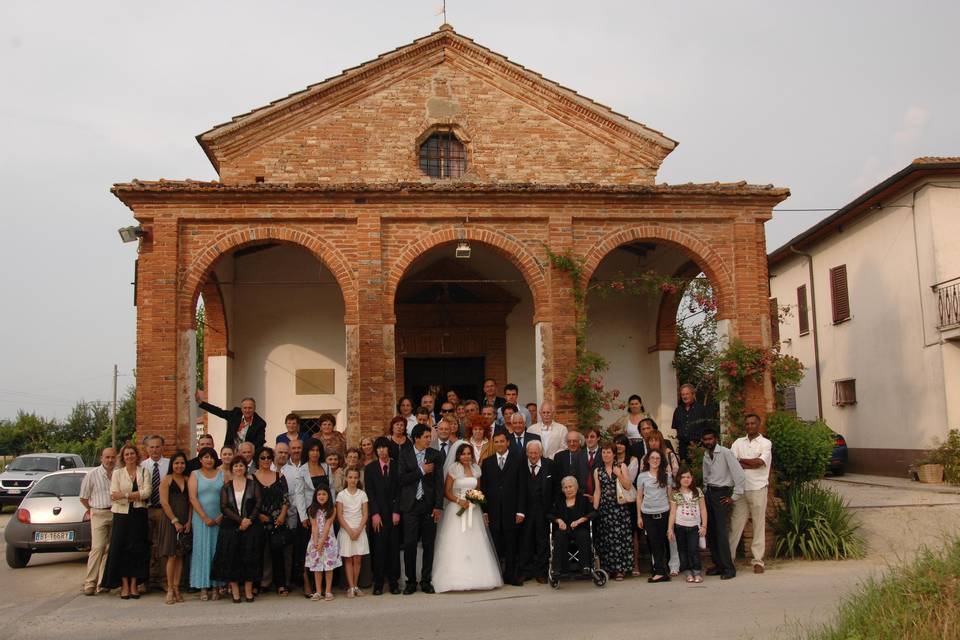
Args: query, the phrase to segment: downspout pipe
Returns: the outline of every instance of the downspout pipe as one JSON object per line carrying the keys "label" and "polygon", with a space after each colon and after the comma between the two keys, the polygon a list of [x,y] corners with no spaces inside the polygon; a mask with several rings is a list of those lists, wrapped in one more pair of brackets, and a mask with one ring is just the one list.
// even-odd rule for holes
{"label": "downspout pipe", "polygon": [[808,258],[808,266],[810,289],[810,306],[812,317],[812,325],[815,356],[815,370],[818,413],[818,419],[823,420],[823,406],[821,384],[820,355],[819,346],[819,335],[817,319],[817,310],[814,277],[813,255],[809,253],[800,251],[792,244],[788,247],[792,253]]}

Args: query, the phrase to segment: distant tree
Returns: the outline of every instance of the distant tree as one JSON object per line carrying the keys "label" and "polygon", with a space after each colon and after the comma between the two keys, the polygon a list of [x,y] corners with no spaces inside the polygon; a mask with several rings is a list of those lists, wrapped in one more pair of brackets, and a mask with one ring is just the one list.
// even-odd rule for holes
{"label": "distant tree", "polygon": [[[31,412],[19,411],[13,420],[0,420],[0,454],[12,456],[38,452],[56,452],[75,453],[81,456],[87,465],[96,464],[101,449],[110,445],[112,440],[111,413],[109,405],[104,403],[92,403],[80,401],[70,411],[67,418],[61,422],[43,417]],[[135,431],[135,389],[131,386],[117,405],[117,440],[118,446],[132,438]]]}
{"label": "distant tree", "polygon": [[717,409],[716,393],[718,382],[718,374],[716,356],[719,351],[717,329],[716,304],[712,289],[708,281],[702,275],[693,280],[685,290],[678,309],[677,326],[677,346],[675,351],[674,362],[679,384],[689,383],[697,387],[697,400],[706,405]]}

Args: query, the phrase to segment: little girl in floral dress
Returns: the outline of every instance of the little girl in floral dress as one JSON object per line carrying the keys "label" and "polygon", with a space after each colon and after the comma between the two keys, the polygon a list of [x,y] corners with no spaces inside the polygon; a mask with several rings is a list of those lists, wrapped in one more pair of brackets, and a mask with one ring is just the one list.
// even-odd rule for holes
{"label": "little girl in floral dress", "polygon": [[[311,597],[312,601],[333,600],[332,586],[333,570],[342,565],[337,538],[332,531],[335,515],[335,506],[331,498],[330,490],[322,484],[315,492],[313,500],[308,510],[311,528],[311,539],[308,545],[305,560],[306,569],[313,572],[316,591]],[[325,589],[322,588],[322,581],[325,581]]]}

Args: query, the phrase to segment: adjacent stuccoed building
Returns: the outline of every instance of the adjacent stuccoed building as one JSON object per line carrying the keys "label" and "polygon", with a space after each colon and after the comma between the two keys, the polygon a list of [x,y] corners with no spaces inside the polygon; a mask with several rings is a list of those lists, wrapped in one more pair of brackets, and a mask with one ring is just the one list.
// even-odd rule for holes
{"label": "adjacent stuccoed building", "polygon": [[912,462],[960,423],[960,158],[920,158],[769,255],[770,290],[779,305],[791,305],[791,313],[780,323],[779,338],[784,352],[798,357],[808,369],[801,384],[787,395],[800,417],[814,419],[820,414],[835,431],[845,436],[849,449],[849,470],[905,477]]}

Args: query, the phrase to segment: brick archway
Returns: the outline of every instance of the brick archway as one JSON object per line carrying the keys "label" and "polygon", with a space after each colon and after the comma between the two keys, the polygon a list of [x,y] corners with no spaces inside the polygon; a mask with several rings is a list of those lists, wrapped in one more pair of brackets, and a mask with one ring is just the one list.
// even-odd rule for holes
{"label": "brick archway", "polygon": [[610,252],[621,246],[640,241],[658,241],[678,249],[688,256],[707,277],[714,289],[718,304],[718,318],[730,318],[733,312],[733,278],[728,268],[719,255],[705,243],[693,236],[674,227],[654,225],[642,225],[612,232],[600,239],[585,255],[583,279],[585,284],[589,282],[600,263]]}
{"label": "brick archway", "polygon": [[179,290],[181,299],[189,302],[190,310],[195,307],[203,282],[217,260],[229,251],[264,241],[277,241],[292,244],[306,249],[331,272],[339,285],[345,308],[344,323],[348,325],[357,324],[357,295],[355,282],[347,261],[337,248],[310,230],[297,226],[270,225],[266,226],[238,226],[218,236],[198,252],[192,261],[181,273],[179,280]]}
{"label": "brick archway", "polygon": [[396,323],[395,302],[397,288],[411,265],[419,257],[434,248],[464,240],[484,245],[490,248],[507,260],[520,271],[533,297],[534,309],[533,322],[537,323],[549,297],[544,268],[534,255],[522,244],[514,238],[501,232],[481,227],[456,228],[452,227],[437,230],[418,240],[410,243],[401,251],[391,267],[386,282],[385,305],[385,322],[391,324]]}

